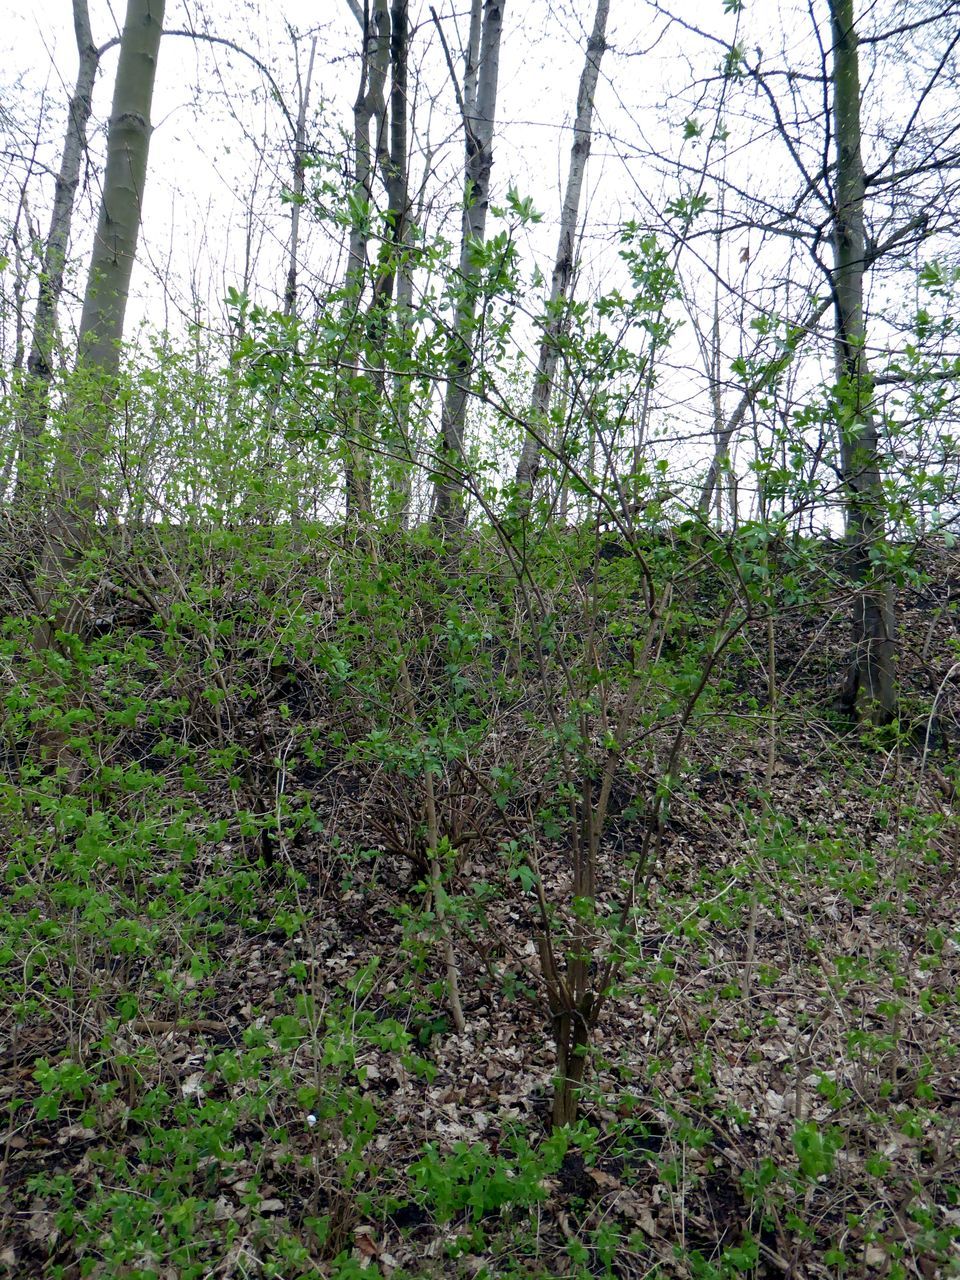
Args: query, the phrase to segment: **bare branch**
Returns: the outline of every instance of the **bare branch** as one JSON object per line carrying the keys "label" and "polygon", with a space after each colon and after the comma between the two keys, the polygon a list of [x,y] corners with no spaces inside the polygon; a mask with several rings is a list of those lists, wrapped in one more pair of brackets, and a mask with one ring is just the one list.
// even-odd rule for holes
{"label": "bare branch", "polygon": [[162,35],[170,37],[183,37],[225,47],[247,59],[258,69],[267,81],[280,108],[283,113],[292,132],[296,132],[296,121],[287,107],[280,89],[272,74],[263,62],[253,54],[230,39],[207,33],[186,29],[165,29]]}
{"label": "bare branch", "polygon": [[469,128],[467,110],[457,77],[451,53],[441,24],[435,9],[431,4],[430,13],[438,32],[450,75],[459,109],[462,117],[465,128]]}

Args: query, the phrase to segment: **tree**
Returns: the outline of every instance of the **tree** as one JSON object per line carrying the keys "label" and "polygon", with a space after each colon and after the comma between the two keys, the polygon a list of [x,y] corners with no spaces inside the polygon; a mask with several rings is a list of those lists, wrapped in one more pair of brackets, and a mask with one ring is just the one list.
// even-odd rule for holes
{"label": "tree", "polygon": [[[408,0],[390,0],[389,33],[390,98],[377,103],[376,163],[386,197],[382,242],[373,271],[370,302],[365,315],[366,360],[374,386],[373,402],[380,417],[380,431],[393,437],[402,457],[405,452],[412,463],[413,450],[407,436],[410,406],[409,381],[405,367],[395,370],[391,398],[387,394],[387,347],[392,324],[399,339],[400,366],[408,365],[412,333],[410,318],[413,296],[412,214],[409,181],[408,137],[409,133],[408,72],[409,23]],[[404,468],[393,486],[395,506],[404,519],[409,504],[410,480],[409,468]]]}
{"label": "tree", "polygon": [[532,396],[531,417],[535,429],[528,431],[521,451],[516,477],[518,488],[529,496],[532,492],[539,468],[541,447],[538,433],[543,430],[549,413],[559,356],[559,339],[566,324],[565,307],[572,284],[574,267],[574,240],[578,222],[584,176],[591,148],[594,101],[601,61],[606,48],[606,29],[609,12],[609,0],[597,0],[593,26],[578,87],[576,114],[567,183],[562,206],[560,228],[544,334],[540,346]]}
{"label": "tree", "polygon": [[[297,322],[297,296],[299,275],[301,210],[305,200],[306,156],[306,129],[310,95],[316,54],[317,39],[315,35],[311,40],[308,61],[305,76],[301,77],[296,38],[293,39],[295,64],[297,76],[298,106],[296,121],[292,139],[292,181],[290,191],[290,234],[287,271],[283,297],[283,315],[287,321]],[[300,495],[292,491],[290,505],[291,517],[298,520],[300,512]],[[287,452],[292,464],[296,458],[296,446],[291,439]],[[277,404],[276,397],[269,416],[272,424]]]}
{"label": "tree", "polygon": [[[56,484],[55,505],[48,520],[42,582],[38,598],[46,611],[56,581],[89,542],[99,509],[102,466],[109,439],[110,413],[116,387],[128,295],[141,222],[151,129],[150,114],[165,0],[128,0],[107,136],[107,154],[100,209],[83,302],[78,343],[75,393],[70,405],[55,466]],[[76,599],[55,622],[66,631],[73,628],[80,609]],[[52,639],[51,618],[45,618],[33,640],[38,647],[47,647]]]}
{"label": "tree", "polygon": [[[906,7],[893,2],[869,7],[859,18],[852,0],[830,0],[820,9],[812,5],[806,41],[791,29],[780,60],[758,44],[754,57],[742,28],[745,6],[728,5],[738,25],[732,41],[701,30],[671,14],[671,22],[696,32],[725,51],[711,84],[728,118],[764,140],[765,164],[752,172],[746,159],[729,173],[722,166],[708,172],[721,195],[721,218],[706,218],[697,234],[731,239],[750,230],[763,251],[781,259],[775,268],[783,294],[796,293],[797,248],[812,267],[801,308],[761,302],[755,287],[750,302],[764,344],[758,344],[754,355],[733,364],[741,383],[735,407],[717,431],[715,453],[699,493],[699,516],[705,518],[723,459],[753,406],[771,408],[781,377],[800,357],[820,354],[818,318],[831,310],[835,379],[824,410],[808,405],[827,437],[810,447],[801,413],[793,430],[793,458],[807,453],[820,473],[817,503],[822,512],[839,497],[848,544],[847,571],[853,610],[853,647],[842,681],[841,704],[859,719],[890,720],[896,712],[894,593],[885,577],[888,494],[885,492],[893,460],[867,359],[868,337],[877,347],[890,340],[895,304],[868,324],[867,281],[884,269],[894,271],[927,239],[953,231],[956,182],[960,169],[951,64],[960,40],[956,0]],[[898,98],[880,97],[880,87],[899,69],[910,90]],[[815,400],[823,376],[813,363],[803,381]],[[865,92],[861,92],[861,49],[872,59]],[[749,10],[759,34],[771,11]],[[786,41],[785,19],[771,17],[770,38],[778,28]],[[692,112],[685,125],[692,137],[701,126]],[[696,85],[697,107],[706,101],[707,87]],[[824,460],[838,484],[824,483]],[[810,504],[810,480],[797,502]],[[683,164],[681,173],[698,180],[699,172]],[[769,358],[761,357],[759,346],[774,346]],[[749,155],[746,139],[738,139],[742,155]]]}
{"label": "tree", "polygon": [[[377,146],[384,133],[386,117],[385,88],[390,58],[390,14],[387,0],[373,0],[372,11],[366,2],[360,15],[362,34],[360,83],[353,111],[353,185],[348,262],[344,284],[345,312],[344,320],[349,348],[342,361],[351,386],[344,389],[343,401],[350,409],[347,433],[346,503],[348,517],[370,511],[372,501],[368,458],[362,446],[365,424],[360,399],[356,391],[362,363],[363,329],[362,314],[374,204]],[[371,143],[371,123],[374,127],[377,143]]]}
{"label": "tree", "polygon": [[63,289],[66,260],[81,166],[86,147],[87,128],[92,108],[92,94],[102,55],[119,42],[115,37],[97,48],[92,37],[87,0],[73,0],[73,20],[79,63],[77,76],[67,113],[67,125],[57,177],[49,229],[45,239],[31,343],[22,391],[20,417],[20,441],[15,507],[21,510],[30,497],[31,485],[40,469],[39,441],[49,412],[49,397],[58,306]]}
{"label": "tree", "polygon": [[305,77],[301,79],[298,66],[298,109],[292,145],[291,226],[287,276],[285,285],[283,311],[288,318],[296,315],[296,310],[300,241],[300,222],[301,208],[304,201],[306,162],[306,124],[316,52],[317,39],[315,35],[311,40],[309,56]]}
{"label": "tree", "polygon": [[836,154],[835,204],[832,237],[834,260],[833,288],[837,382],[836,403],[840,441],[842,477],[846,495],[846,530],[851,560],[850,571],[857,586],[853,622],[853,648],[843,698],[847,707],[878,721],[891,721],[897,709],[893,588],[876,579],[874,562],[883,544],[885,527],[879,439],[872,383],[865,351],[864,280],[867,258],[864,212],[866,185],[861,146],[861,100],[858,43],[853,0],[829,0],[833,51],[833,112]]}
{"label": "tree", "polygon": [[[435,513],[442,530],[451,536],[463,523],[462,483],[459,474],[464,464],[464,446],[470,377],[474,351],[481,248],[484,240],[489,203],[504,4],[502,0],[472,0],[470,29],[465,59],[463,92],[457,91],[465,139],[464,194],[459,273],[448,360],[448,378],[441,419],[441,464],[435,485]],[[457,87],[455,73],[444,41],[452,79]]]}
{"label": "tree", "polygon": [[107,137],[107,154],[101,202],[80,320],[77,363],[83,381],[82,401],[73,407],[58,463],[60,536],[65,535],[67,549],[84,543],[84,525],[94,520],[99,504],[100,469],[107,442],[109,411],[118,372],[127,303],[141,223],[151,132],[150,114],[164,13],[164,0],[128,0]]}

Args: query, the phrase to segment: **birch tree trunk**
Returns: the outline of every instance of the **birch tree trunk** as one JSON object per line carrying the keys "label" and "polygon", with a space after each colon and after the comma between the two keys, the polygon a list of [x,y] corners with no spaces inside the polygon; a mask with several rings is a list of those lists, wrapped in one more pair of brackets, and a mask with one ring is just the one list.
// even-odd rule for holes
{"label": "birch tree trunk", "polygon": [[597,0],[593,26],[579,83],[574,134],[567,183],[562,207],[560,229],[544,336],[541,342],[531,404],[531,418],[534,430],[527,433],[517,468],[516,480],[523,502],[529,502],[535,484],[540,464],[541,446],[538,434],[546,431],[559,357],[559,340],[566,324],[565,305],[570,292],[574,265],[574,242],[578,222],[584,176],[591,148],[593,108],[601,61],[606,48],[606,29],[609,12],[609,0]]}
{"label": "birch tree trunk", "polygon": [[435,486],[435,515],[444,533],[450,536],[462,527],[464,518],[461,475],[464,462],[464,446],[470,374],[474,358],[479,269],[475,249],[484,240],[489,199],[504,0],[472,0],[471,20],[461,105],[465,138],[464,195],[458,292],[453,323],[447,387],[441,418],[441,442],[442,464]]}
{"label": "birch tree trunk", "polygon": [[[346,318],[349,353],[345,361],[351,382],[357,383],[363,342],[362,302],[366,281],[375,171],[375,153],[370,134],[371,122],[375,121],[377,149],[384,134],[386,113],[384,94],[390,54],[390,17],[387,0],[374,0],[372,14],[367,3],[362,14],[363,40],[360,84],[354,107],[354,193],[356,206],[368,211],[364,217],[355,216],[351,227],[345,287],[349,312]],[[347,404],[352,405],[348,427],[346,482],[346,504],[348,520],[370,512],[372,500],[369,460],[363,448],[364,421],[355,393],[347,393]]]}
{"label": "birch tree trunk", "polygon": [[894,601],[891,587],[876,580],[872,553],[882,546],[885,530],[879,444],[872,382],[865,351],[864,290],[866,243],[864,220],[865,177],[862,159],[859,60],[853,0],[830,0],[833,58],[833,116],[836,141],[836,201],[833,234],[834,265],[835,349],[837,369],[837,402],[842,471],[846,502],[846,532],[851,576],[856,587],[853,622],[853,650],[841,700],[856,716],[887,723],[896,712]]}
{"label": "birch tree trunk", "polygon": [[128,0],[107,137],[107,155],[99,217],[81,314],[77,365],[86,376],[80,401],[74,405],[58,464],[62,527],[69,541],[82,545],[84,525],[94,521],[99,503],[102,463],[109,439],[109,414],[119,362],[129,290],[141,222],[151,131],[150,114],[164,11],[164,0]]}
{"label": "birch tree trunk", "polygon": [[112,39],[99,49],[93,42],[87,0],[73,0],[74,29],[79,61],[77,77],[68,107],[66,128],[49,229],[45,243],[33,329],[22,393],[22,405],[19,417],[20,446],[14,506],[19,512],[28,508],[39,478],[41,465],[40,441],[49,413],[49,398],[58,307],[63,288],[65,264],[82,161],[84,156],[95,81],[102,55],[118,41]]}

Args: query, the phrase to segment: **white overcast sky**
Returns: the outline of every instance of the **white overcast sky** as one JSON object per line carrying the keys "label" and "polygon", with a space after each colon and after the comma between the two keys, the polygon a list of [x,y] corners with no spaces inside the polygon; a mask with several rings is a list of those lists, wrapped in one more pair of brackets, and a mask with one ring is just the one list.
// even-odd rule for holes
{"label": "white overcast sky", "polygon": [[[263,94],[263,79],[252,65],[226,50],[177,39],[163,42],[158,72],[141,266],[135,288],[145,314],[162,324],[167,310],[183,306],[194,276],[212,305],[223,295],[225,283],[242,270],[251,186],[258,175],[261,191],[252,225],[265,265],[263,286],[281,287],[273,259],[281,254],[286,225],[272,193],[269,168],[279,162],[283,140],[282,116]],[[546,219],[534,245],[543,266],[548,266],[569,155],[569,131],[594,0],[507,0],[494,175],[497,195],[511,183],[532,197]],[[596,103],[596,139],[589,173],[590,243],[585,253],[587,278],[592,260],[604,263],[618,225],[628,217],[645,217],[666,198],[658,178],[637,158],[647,145],[671,146],[661,119],[669,114],[670,86],[687,72],[671,35],[649,49],[660,28],[643,0],[612,0],[607,58]],[[327,138],[336,145],[336,126],[349,127],[349,111],[356,88],[358,31],[345,0],[245,0],[168,0],[165,27],[210,30],[246,46],[270,67],[295,109],[289,27],[301,35],[300,56],[305,63],[311,32],[319,37],[312,101],[326,103]],[[49,99],[39,159],[55,165],[76,58],[69,0],[0,0],[0,65],[5,66],[4,88],[18,77],[27,100]],[[425,5],[413,0],[410,12],[425,25],[413,44],[411,63],[427,62],[430,84],[419,91],[419,127],[425,131],[430,91],[437,97],[430,116],[430,135],[455,176],[462,152],[448,83]],[[125,0],[89,0],[94,37],[99,43],[118,33]],[[116,51],[106,55],[98,84],[94,120],[101,126],[108,113]],[[695,20],[704,6],[699,0],[681,0],[675,9]],[[98,174],[92,170],[82,209],[94,206]],[[454,0],[440,0],[436,7],[444,18],[454,13]],[[256,154],[265,136],[271,149],[265,160]],[[451,207],[459,197],[454,183],[449,188]],[[320,275],[326,264],[307,261]]]}

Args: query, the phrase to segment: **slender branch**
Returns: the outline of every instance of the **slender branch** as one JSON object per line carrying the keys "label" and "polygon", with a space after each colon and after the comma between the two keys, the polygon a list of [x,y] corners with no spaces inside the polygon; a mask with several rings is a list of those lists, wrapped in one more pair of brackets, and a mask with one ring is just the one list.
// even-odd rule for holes
{"label": "slender branch", "polygon": [[271,72],[259,58],[230,39],[212,34],[186,29],[170,29],[164,28],[163,36],[188,38],[197,41],[220,45],[229,49],[250,61],[261,73],[267,81],[291,129],[295,132],[296,122],[286,105],[281,91]]}
{"label": "slender branch", "polygon": [[439,18],[434,7],[430,5],[430,14],[437,29],[451,78],[457,102],[463,121],[465,129],[469,129],[467,110],[457,77],[453,59]]}

